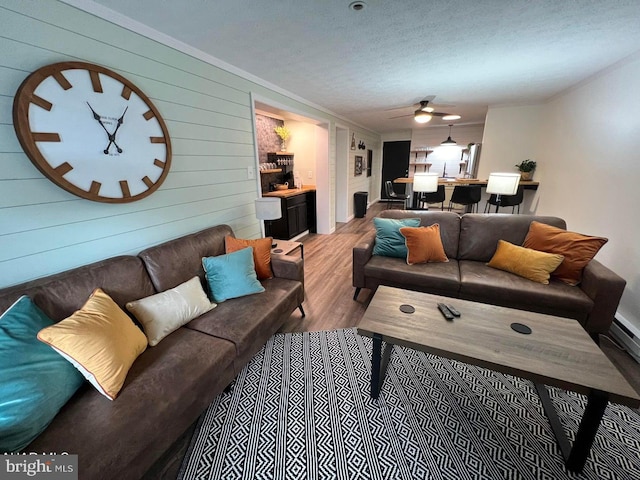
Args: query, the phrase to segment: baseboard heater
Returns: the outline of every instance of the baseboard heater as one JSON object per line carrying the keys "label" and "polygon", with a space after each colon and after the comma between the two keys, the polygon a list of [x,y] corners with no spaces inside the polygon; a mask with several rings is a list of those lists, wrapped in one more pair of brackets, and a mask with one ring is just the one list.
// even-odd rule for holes
{"label": "baseboard heater", "polygon": [[633,357],[636,362],[640,363],[640,330],[625,319],[620,319],[616,317],[611,325],[610,330],[611,335],[625,347],[630,355]]}

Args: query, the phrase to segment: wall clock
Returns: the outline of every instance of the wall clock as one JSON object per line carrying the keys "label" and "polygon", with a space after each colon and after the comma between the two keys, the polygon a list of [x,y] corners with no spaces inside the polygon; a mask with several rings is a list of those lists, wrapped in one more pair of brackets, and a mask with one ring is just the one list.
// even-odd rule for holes
{"label": "wall clock", "polygon": [[104,67],[84,62],[63,62],[42,67],[28,76],[19,88],[14,99],[13,118],[16,134],[25,152],[35,166],[48,178],[63,189],[88,200],[112,203],[125,203],[142,199],[157,190],[169,172],[171,160],[171,144],[167,128],[159,112],[146,95],[132,83],[120,75]]}

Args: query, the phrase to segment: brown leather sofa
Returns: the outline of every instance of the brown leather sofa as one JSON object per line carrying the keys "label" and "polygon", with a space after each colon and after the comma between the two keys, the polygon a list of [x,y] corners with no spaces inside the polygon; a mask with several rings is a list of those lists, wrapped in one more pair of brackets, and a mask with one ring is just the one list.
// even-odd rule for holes
{"label": "brown leather sofa", "polygon": [[584,269],[582,282],[575,288],[552,278],[549,285],[544,285],[486,265],[495,252],[498,240],[502,239],[521,246],[533,220],[566,229],[566,222],[558,217],[502,214],[465,214],[461,216],[452,212],[384,210],[379,216],[385,218],[420,218],[422,227],[438,222],[445,252],[450,261],[446,263],[432,263],[417,265],[407,265],[405,259],[372,255],[375,239],[375,232],[353,248],[353,284],[355,288],[354,301],[362,288],[375,290],[380,284],[451,297],[576,319],[597,341],[597,334],[607,332],[612,322],[626,283],[623,279],[596,260],[592,260]]}
{"label": "brown leather sofa", "polygon": [[[265,293],[228,300],[164,338],[157,346],[149,347],[134,363],[116,400],[110,401],[86,383],[62,409],[47,429],[26,448],[26,452],[79,454],[79,479],[139,479],[183,433],[230,383],[248,361],[282,325],[296,308],[301,308],[304,297],[302,259],[275,254],[272,258],[273,278],[262,281]],[[0,290],[0,312],[4,312],[19,296],[26,294],[54,321],[60,321],[81,307],[95,288],[100,287],[122,307],[129,301],[148,296],[173,287],[198,275],[205,285],[201,257],[224,254],[224,236],[234,234],[229,226],[220,225],[146,249],[137,256],[119,256],[58,274]]]}

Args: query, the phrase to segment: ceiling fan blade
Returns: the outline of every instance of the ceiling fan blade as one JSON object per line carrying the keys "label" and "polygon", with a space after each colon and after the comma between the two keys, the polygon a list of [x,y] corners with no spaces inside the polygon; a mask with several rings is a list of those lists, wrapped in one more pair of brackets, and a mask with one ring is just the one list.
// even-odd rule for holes
{"label": "ceiling fan blade", "polygon": [[414,116],[414,113],[410,113],[412,114],[400,115],[401,116],[387,117],[390,119],[394,119],[406,117]]}

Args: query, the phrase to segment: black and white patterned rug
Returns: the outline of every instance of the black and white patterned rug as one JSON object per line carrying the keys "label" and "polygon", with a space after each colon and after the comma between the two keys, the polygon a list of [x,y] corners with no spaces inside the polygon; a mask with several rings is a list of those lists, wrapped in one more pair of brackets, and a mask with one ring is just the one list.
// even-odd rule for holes
{"label": "black and white patterned rug", "polygon": [[[568,473],[564,466],[560,452],[535,389],[529,381],[400,347],[394,347],[380,399],[374,402],[369,395],[371,340],[358,336],[355,329],[325,332],[278,334],[252,360],[236,379],[231,393],[221,394],[202,417],[180,471],[179,479],[385,479],[528,479],[535,480],[546,479],[640,479],[640,416],[637,411],[613,403],[608,406],[583,474]],[[572,441],[586,401],[584,396],[554,388],[549,390],[560,418]]]}

